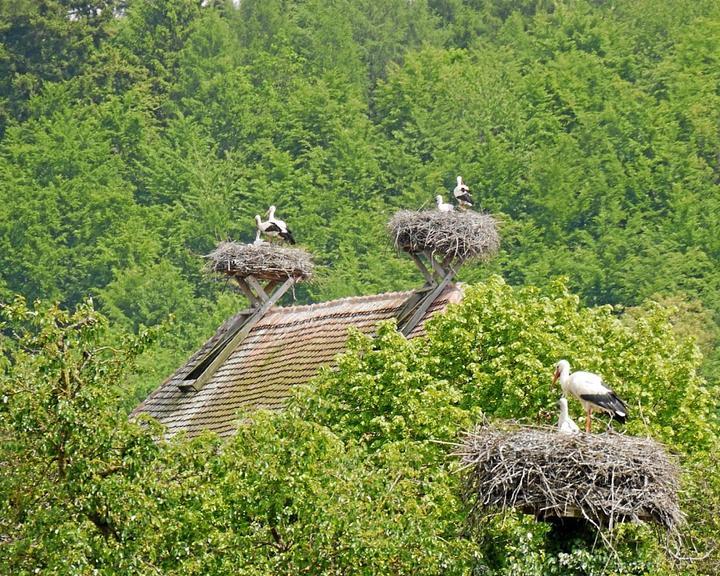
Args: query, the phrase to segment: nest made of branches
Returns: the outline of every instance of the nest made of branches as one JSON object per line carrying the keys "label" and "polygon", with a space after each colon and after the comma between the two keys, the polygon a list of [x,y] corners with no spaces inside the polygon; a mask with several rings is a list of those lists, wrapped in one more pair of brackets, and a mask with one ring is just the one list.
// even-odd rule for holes
{"label": "nest made of branches", "polygon": [[467,435],[457,451],[467,471],[466,484],[467,494],[473,503],[474,517],[484,509],[506,510],[516,508],[542,518],[553,517],[579,516],[597,527],[611,527],[622,521],[653,521],[673,533],[683,518],[678,503],[679,467],[660,444],[648,438],[634,437],[611,433],[596,435],[584,433],[560,434],[554,429],[523,427],[501,429],[495,426],[482,426]]}
{"label": "nest made of branches", "polygon": [[222,273],[232,276],[247,277],[251,275],[259,279],[270,280],[281,280],[291,277],[299,281],[309,279],[312,275],[314,269],[311,254],[301,248],[291,248],[268,242],[263,242],[256,244],[245,244],[229,241],[224,241],[219,244],[215,250],[206,256],[208,262],[206,267],[207,271]]}
{"label": "nest made of branches", "polygon": [[496,220],[490,215],[467,210],[446,212],[435,210],[415,211],[403,210],[396,213],[390,221],[388,227],[397,248],[412,253],[417,253],[427,251],[454,259],[488,259],[497,252],[500,242]]}

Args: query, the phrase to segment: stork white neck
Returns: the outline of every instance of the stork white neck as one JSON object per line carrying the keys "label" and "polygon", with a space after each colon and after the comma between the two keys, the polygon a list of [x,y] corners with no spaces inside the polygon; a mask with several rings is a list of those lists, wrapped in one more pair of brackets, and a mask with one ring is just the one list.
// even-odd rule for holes
{"label": "stork white neck", "polygon": [[570,367],[569,363],[565,360],[561,360],[557,363],[554,377],[554,381],[559,380],[560,385],[563,392],[566,392],[570,379]]}
{"label": "stork white neck", "polygon": [[273,205],[271,205],[268,211],[268,216],[270,220],[274,220],[274,216],[276,209],[277,208]]}
{"label": "stork white neck", "polygon": [[462,185],[463,181],[462,183],[462,178],[461,176],[457,176],[457,183],[458,185]]}

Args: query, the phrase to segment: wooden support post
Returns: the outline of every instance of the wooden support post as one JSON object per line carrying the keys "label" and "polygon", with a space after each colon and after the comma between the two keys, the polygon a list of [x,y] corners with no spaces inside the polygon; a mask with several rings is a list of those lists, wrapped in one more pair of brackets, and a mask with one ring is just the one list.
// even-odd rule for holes
{"label": "wooden support post", "polygon": [[447,269],[452,266],[452,262],[455,257],[453,254],[449,254],[443,259],[442,264],[443,269]]}
{"label": "wooden support post", "polygon": [[450,270],[431,292],[425,296],[409,321],[404,326],[400,327],[400,332],[407,337],[423,318],[429,308],[435,300],[443,291],[451,281],[455,274],[455,272],[451,267]]}
{"label": "wooden support post", "polygon": [[422,252],[429,265],[429,270],[433,277],[434,282],[432,283],[436,284],[438,283],[436,269],[435,271],[434,260],[431,252],[426,250]]}
{"label": "wooden support post", "polygon": [[247,297],[250,302],[251,306],[257,308],[261,303],[254,293],[250,287],[243,278],[236,277],[237,282],[245,296]]}
{"label": "wooden support post", "polygon": [[434,256],[431,252],[425,251],[424,253],[426,257],[429,261],[431,265],[433,272],[437,282],[441,282],[448,272],[442,265],[435,260]]}
{"label": "wooden support post", "polygon": [[245,279],[245,281],[252,289],[255,295],[259,301],[263,302],[267,302],[270,298],[266,293],[260,283],[256,280],[254,276],[248,275]]}
{"label": "wooden support post", "polygon": [[214,346],[179,385],[180,389],[185,392],[192,391],[199,391],[210,379],[217,370],[227,359],[248,334],[252,328],[265,314],[294,284],[295,280],[290,277],[270,295],[267,301],[254,309],[252,315],[239,325],[233,327],[219,343]]}
{"label": "wooden support post", "polygon": [[432,275],[428,270],[428,269],[418,255],[414,253],[409,253],[411,257],[422,274],[426,281],[426,285],[432,285],[436,284],[436,282]]}

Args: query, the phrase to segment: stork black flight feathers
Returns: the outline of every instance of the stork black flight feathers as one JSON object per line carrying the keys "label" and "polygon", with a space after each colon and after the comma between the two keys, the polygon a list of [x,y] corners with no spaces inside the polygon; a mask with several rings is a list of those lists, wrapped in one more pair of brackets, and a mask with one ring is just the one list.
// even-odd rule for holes
{"label": "stork black flight feathers", "polygon": [[273,204],[268,211],[268,222],[271,223],[278,228],[279,231],[278,234],[282,239],[292,244],[296,243],[291,231],[283,220],[277,219],[276,220],[275,215],[276,208]]}
{"label": "stork black flight feathers", "polygon": [[611,415],[611,417],[621,423],[626,423],[627,407],[623,401],[612,391],[607,394],[580,394],[579,398],[595,405],[607,412]]}
{"label": "stork black flight feathers", "polygon": [[616,395],[614,391],[604,385],[602,378],[597,374],[581,371],[570,373],[570,364],[565,360],[561,360],[556,364],[553,376],[553,384],[559,380],[564,394],[570,394],[576,397],[582,404],[586,412],[586,432],[591,432],[591,415],[593,410],[598,410],[606,412],[613,418],[624,423],[627,417],[628,409],[624,402]]}

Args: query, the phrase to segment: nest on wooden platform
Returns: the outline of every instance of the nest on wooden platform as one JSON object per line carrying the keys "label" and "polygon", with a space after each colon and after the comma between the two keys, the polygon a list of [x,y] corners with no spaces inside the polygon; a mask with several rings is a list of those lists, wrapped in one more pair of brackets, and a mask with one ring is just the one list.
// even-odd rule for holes
{"label": "nest on wooden platform", "polygon": [[653,521],[673,533],[683,518],[678,503],[679,467],[660,444],[648,438],[633,437],[612,433],[597,435],[583,433],[561,434],[555,430],[530,427],[511,427],[505,430],[494,426],[482,426],[467,435],[455,454],[461,458],[467,472],[466,481],[467,496],[473,504],[473,517],[477,518],[484,509],[506,510],[513,507],[542,518],[577,516],[598,527],[611,527],[622,521]]}
{"label": "nest on wooden platform", "polygon": [[311,254],[301,248],[291,248],[267,242],[263,242],[256,244],[243,244],[230,241],[224,241],[219,244],[215,250],[206,256],[208,262],[206,267],[207,271],[222,273],[243,278],[250,276],[260,279],[273,281],[285,279],[291,277],[299,281],[307,280],[311,277],[314,269]]}
{"label": "nest on wooden platform", "polygon": [[390,221],[388,227],[397,248],[412,253],[428,251],[452,259],[487,259],[497,252],[500,242],[496,220],[490,215],[467,210],[461,211],[441,212],[437,210],[415,211],[403,210],[396,213]]}

